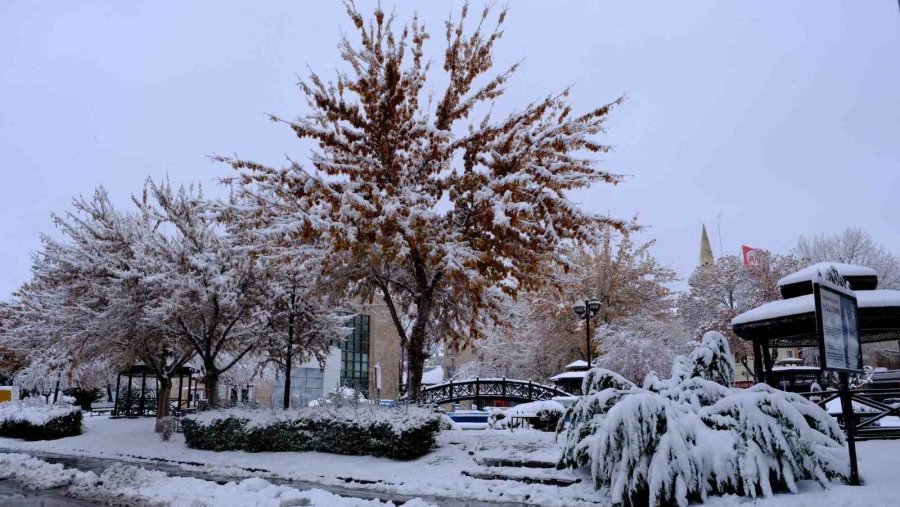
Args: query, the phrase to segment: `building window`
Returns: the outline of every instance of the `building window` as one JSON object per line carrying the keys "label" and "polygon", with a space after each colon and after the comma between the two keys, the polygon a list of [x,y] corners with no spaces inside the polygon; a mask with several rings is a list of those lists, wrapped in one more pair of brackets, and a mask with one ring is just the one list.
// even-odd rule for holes
{"label": "building window", "polygon": [[370,319],[368,315],[357,315],[349,322],[352,329],[346,340],[341,343],[341,385],[351,387],[368,396],[369,384],[369,331]]}

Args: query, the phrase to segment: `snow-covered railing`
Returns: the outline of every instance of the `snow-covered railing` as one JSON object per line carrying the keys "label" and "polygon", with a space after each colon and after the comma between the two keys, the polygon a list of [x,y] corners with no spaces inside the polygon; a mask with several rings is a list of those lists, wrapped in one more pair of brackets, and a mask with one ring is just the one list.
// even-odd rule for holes
{"label": "snow-covered railing", "polygon": [[[900,400],[900,389],[863,389],[859,390],[851,390],[853,416],[856,421],[856,440],[883,439],[900,439],[900,405],[894,401],[887,404],[888,400]],[[844,423],[839,404],[839,392],[835,390],[817,391],[799,394],[809,399],[837,418],[843,428]]]}

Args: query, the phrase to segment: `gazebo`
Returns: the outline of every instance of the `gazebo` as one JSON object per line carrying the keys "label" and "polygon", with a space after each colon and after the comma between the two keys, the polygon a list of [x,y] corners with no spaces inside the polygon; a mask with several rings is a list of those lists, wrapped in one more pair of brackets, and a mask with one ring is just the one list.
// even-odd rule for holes
{"label": "gazebo", "polygon": [[753,342],[754,367],[758,380],[768,383],[772,377],[774,362],[770,352],[772,348],[817,347],[818,341],[813,286],[815,280],[823,276],[833,267],[849,284],[856,295],[858,304],[860,342],[864,344],[900,340],[900,290],[877,290],[878,277],[874,270],[866,267],[846,264],[825,262],[812,265],[779,280],[778,284],[783,300],[770,302],[739,315],[732,320],[732,329],[740,338]]}
{"label": "gazebo", "polygon": [[[112,417],[132,417],[155,416],[157,408],[157,394],[159,390],[159,382],[154,372],[144,364],[136,364],[117,373],[116,396]],[[177,370],[172,379],[172,390],[178,394],[174,399],[170,394],[170,404],[174,401],[176,410],[180,411],[196,403],[197,397],[196,392],[199,381],[193,379],[195,369],[185,366]],[[148,384],[148,380],[155,384],[156,389],[152,389]],[[139,378],[139,387],[134,387]]]}
{"label": "gazebo", "polygon": [[583,379],[589,369],[589,365],[587,361],[579,359],[568,364],[564,367],[565,371],[551,377],[548,379],[558,388],[569,393],[575,393],[580,392]]}

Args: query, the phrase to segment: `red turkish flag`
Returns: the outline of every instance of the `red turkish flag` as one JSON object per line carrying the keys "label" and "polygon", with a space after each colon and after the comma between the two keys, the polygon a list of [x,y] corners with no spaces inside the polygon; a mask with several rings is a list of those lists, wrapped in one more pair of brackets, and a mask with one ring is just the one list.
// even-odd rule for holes
{"label": "red turkish flag", "polygon": [[757,253],[759,250],[742,244],[742,257],[744,265],[753,265],[757,263]]}

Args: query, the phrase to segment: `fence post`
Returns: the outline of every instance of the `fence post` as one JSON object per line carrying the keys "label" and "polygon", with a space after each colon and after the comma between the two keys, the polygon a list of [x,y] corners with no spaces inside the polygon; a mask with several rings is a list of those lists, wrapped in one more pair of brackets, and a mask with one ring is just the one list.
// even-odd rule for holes
{"label": "fence post", "polygon": [[452,379],[450,379],[449,384],[449,397],[451,401],[454,399],[454,394],[453,383]]}
{"label": "fence post", "polygon": [[506,398],[506,391],[507,393],[506,385],[506,381],[505,377],[502,378],[501,387],[501,396],[502,398]]}
{"label": "fence post", "polygon": [[856,439],[855,416],[852,404],[852,395],[849,389],[849,374],[841,371],[839,375],[840,384],[839,384],[842,409],[850,461],[850,485],[860,486],[855,441]]}
{"label": "fence post", "polygon": [[480,381],[478,377],[476,377],[475,384],[475,394],[476,406],[481,406],[480,399]]}
{"label": "fence post", "polygon": [[532,387],[532,382],[533,381],[529,380],[528,389],[528,399],[531,401],[533,401]]}

